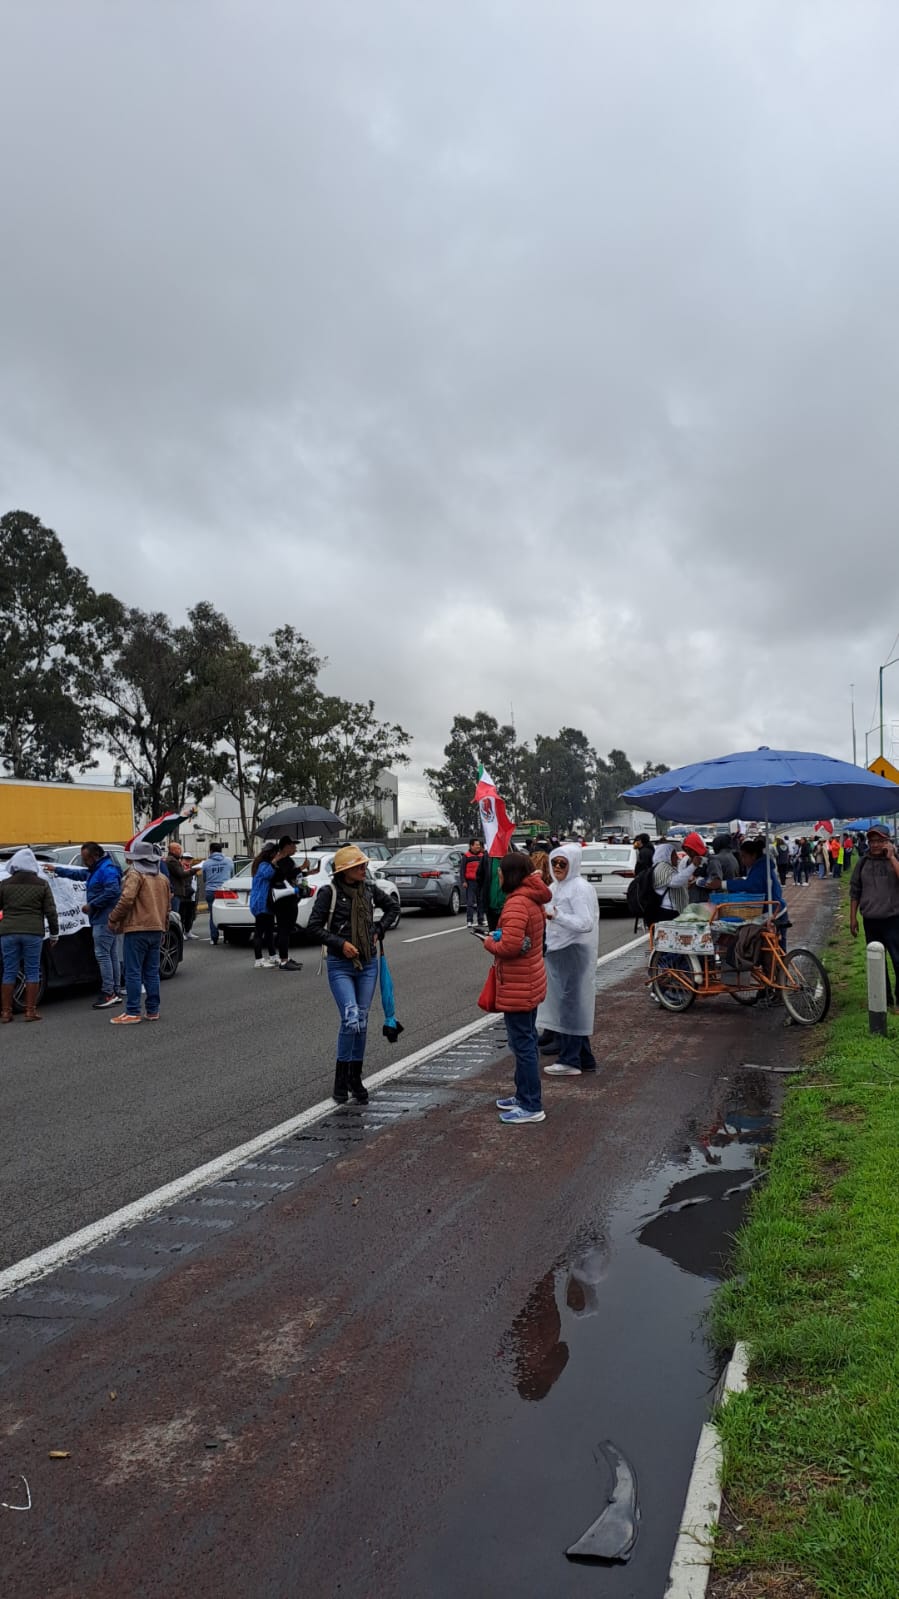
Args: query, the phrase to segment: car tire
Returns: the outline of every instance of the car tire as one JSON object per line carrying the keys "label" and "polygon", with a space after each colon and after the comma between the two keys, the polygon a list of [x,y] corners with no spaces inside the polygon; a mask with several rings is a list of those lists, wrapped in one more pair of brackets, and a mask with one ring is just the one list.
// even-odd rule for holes
{"label": "car tire", "polygon": [[170,926],[162,936],[160,951],[160,966],[159,970],[160,980],[169,980],[177,976],[181,960],[183,956],[183,944],[181,935],[176,928]]}
{"label": "car tire", "polygon": [[454,887],[451,892],[446,908],[446,913],[451,916],[457,916],[461,909],[461,894],[458,887]]}
{"label": "car tire", "polygon": [[[13,1012],[21,1014],[25,1009],[25,981],[24,974],[20,969],[15,981],[13,999]],[[42,959],[40,983],[37,999],[38,1006],[44,1001],[47,989],[47,976],[45,963]]]}
{"label": "car tire", "polygon": [[225,943],[229,945],[238,945],[246,947],[250,944],[252,937],[252,933],[249,929],[229,928],[221,928],[221,935]]}

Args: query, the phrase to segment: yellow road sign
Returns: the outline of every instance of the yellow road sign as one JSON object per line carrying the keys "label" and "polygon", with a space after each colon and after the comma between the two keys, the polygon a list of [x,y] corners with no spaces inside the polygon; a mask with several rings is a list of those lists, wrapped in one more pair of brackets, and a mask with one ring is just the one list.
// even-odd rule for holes
{"label": "yellow road sign", "polygon": [[870,764],[868,769],[875,774],[895,783],[899,784],[899,770],[885,758],[881,756],[874,759]]}

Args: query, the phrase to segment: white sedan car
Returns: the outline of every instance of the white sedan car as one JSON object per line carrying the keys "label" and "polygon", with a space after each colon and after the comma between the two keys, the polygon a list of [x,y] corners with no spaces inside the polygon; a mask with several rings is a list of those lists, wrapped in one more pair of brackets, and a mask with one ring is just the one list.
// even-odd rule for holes
{"label": "white sedan car", "polygon": [[[249,908],[252,879],[251,867],[247,866],[215,890],[214,918],[225,942],[246,944],[251,936],[255,920]],[[310,870],[304,878],[313,895],[299,901],[297,929],[303,932],[307,928],[311,913],[315,894],[332,879],[334,851],[316,851],[301,858],[309,861]],[[380,864],[372,862],[367,876],[400,903],[400,895],[396,886],[381,876],[377,869]],[[375,908],[375,919],[379,920],[383,912]]]}
{"label": "white sedan car", "polygon": [[624,903],[629,884],[635,874],[636,849],[629,845],[594,842],[584,845],[581,854],[581,874],[594,888],[599,902]]}

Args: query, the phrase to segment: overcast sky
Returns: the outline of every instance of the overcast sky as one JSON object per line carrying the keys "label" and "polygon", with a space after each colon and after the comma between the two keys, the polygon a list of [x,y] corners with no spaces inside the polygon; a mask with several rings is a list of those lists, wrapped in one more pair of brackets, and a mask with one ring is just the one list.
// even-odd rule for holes
{"label": "overcast sky", "polygon": [[[0,0],[5,87],[0,102],[4,241],[0,256],[0,509],[27,508],[53,527],[96,585],[172,615],[207,597],[254,639],[289,619],[330,658],[328,685],[403,723],[416,738],[402,813],[434,810],[415,774],[438,759],[455,712],[513,713],[521,737],[579,725],[599,747],[671,764],[764,743],[850,755],[849,681],[855,680],[861,756],[880,663],[899,628],[899,210],[898,7],[893,0],[693,0],[152,0]],[[887,716],[899,720],[899,667],[888,678]]]}

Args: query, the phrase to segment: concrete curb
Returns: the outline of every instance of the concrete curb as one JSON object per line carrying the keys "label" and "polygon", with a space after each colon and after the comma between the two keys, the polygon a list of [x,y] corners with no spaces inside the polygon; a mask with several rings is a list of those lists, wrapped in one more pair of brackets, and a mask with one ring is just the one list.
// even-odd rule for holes
{"label": "concrete curb", "polygon": [[[722,1495],[721,1484],[723,1456],[717,1428],[711,1421],[704,1424],[697,1447],[686,1496],[680,1531],[673,1556],[664,1599],[705,1599],[711,1572],[714,1533],[719,1519]],[[715,1406],[725,1404],[731,1395],[747,1388],[748,1347],[738,1342],[716,1391]]]}

